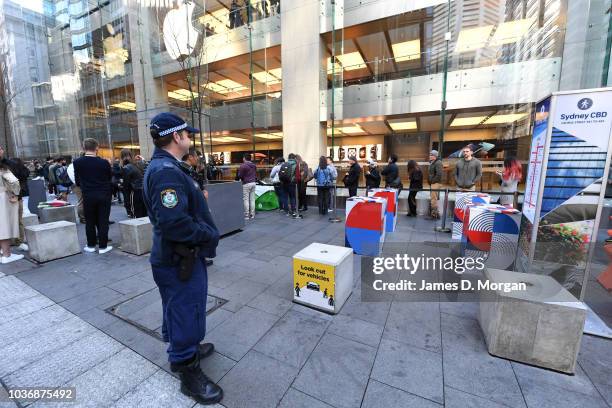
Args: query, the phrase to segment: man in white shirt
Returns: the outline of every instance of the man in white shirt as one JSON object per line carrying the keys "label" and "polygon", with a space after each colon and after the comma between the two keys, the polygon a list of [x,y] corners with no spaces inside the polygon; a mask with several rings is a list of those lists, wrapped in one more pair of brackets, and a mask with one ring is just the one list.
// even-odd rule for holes
{"label": "man in white shirt", "polygon": [[[73,162],[71,162],[67,169],[68,176],[73,183],[72,190],[75,195],[77,199],[77,203],[76,204],[77,208],[77,212],[80,223],[85,224],[85,220],[83,203],[83,199],[82,192],[80,187],[76,185],[76,182]],[[83,156],[82,152],[79,156]]]}

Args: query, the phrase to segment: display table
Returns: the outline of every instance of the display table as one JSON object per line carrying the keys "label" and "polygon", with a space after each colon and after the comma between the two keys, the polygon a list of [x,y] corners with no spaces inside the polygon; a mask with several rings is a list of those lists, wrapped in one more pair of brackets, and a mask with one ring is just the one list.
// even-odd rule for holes
{"label": "display table", "polygon": [[334,314],[338,313],[352,291],[353,279],[353,254],[350,248],[317,243],[312,243],[293,256],[293,280],[294,302]]}
{"label": "display table", "polygon": [[490,353],[497,356],[566,373],[574,373],[587,312],[586,307],[551,277],[544,275],[528,274],[488,268],[485,272],[485,279],[497,283],[526,283],[526,290],[505,292],[501,289],[481,293],[479,316],[479,321]]}
{"label": "display table", "polygon": [[346,200],[345,246],[353,249],[354,253],[362,255],[373,256],[378,256],[381,252],[385,237],[386,227],[386,215],[387,199],[378,197],[351,197]]}
{"label": "display table", "polygon": [[238,181],[211,181],[205,186],[208,193],[208,204],[214,221],[221,236],[244,228],[244,210],[242,190],[242,183]]}
{"label": "display table", "polygon": [[514,265],[520,228],[521,214],[518,210],[500,205],[494,204],[477,205],[471,204],[465,208],[463,221],[462,244],[462,256],[485,257],[487,268],[509,269]]}
{"label": "display table", "polygon": [[453,212],[453,216],[452,239],[461,239],[463,228],[464,213],[467,206],[473,204],[477,205],[488,204],[490,203],[490,197],[488,194],[473,192],[457,192],[455,196],[455,204]]}
{"label": "display table", "polygon": [[376,197],[383,198],[387,200],[386,212],[386,217],[385,232],[394,232],[396,227],[397,221],[398,199],[398,190],[393,188],[377,188],[368,190],[368,197]]}

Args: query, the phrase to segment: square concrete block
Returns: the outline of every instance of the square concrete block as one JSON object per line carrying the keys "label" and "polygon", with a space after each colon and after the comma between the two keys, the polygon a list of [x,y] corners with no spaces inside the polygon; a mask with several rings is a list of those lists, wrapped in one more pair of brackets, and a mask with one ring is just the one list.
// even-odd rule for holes
{"label": "square concrete block", "polygon": [[141,255],[150,252],[152,247],[152,225],[148,217],[139,218],[126,220],[119,222],[121,237],[121,250],[130,253],[137,255]]}
{"label": "square concrete block", "polygon": [[42,224],[54,222],[59,221],[67,221],[76,224],[76,209],[74,205],[70,205],[62,207],[52,207],[40,208],[39,211],[40,223]]}
{"label": "square concrete block", "polygon": [[25,226],[38,225],[39,223],[38,216],[35,214],[27,214],[29,215],[24,215],[22,218],[23,225]]}
{"label": "square concrete block", "polygon": [[29,246],[29,251],[30,257],[39,262],[44,262],[80,253],[80,248],[77,233],[76,224],[65,221],[53,222],[29,226],[25,227],[26,238]]}
{"label": "square concrete block", "polygon": [[352,291],[354,269],[353,260],[353,251],[349,248],[317,243],[313,243],[296,253],[293,257],[294,285],[294,302],[315,308],[333,314],[338,313]]}
{"label": "square concrete block", "polygon": [[484,278],[492,283],[526,283],[526,289],[506,291],[500,288],[485,292],[481,292],[479,321],[490,353],[497,356],[566,373],[574,373],[586,316],[586,307],[550,276],[514,272],[496,269],[486,269]]}

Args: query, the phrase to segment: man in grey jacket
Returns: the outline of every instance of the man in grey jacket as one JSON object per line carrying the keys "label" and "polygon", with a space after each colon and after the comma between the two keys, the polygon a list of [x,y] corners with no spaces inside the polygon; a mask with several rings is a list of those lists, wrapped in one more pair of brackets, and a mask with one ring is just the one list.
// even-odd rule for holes
{"label": "man in grey jacket", "polygon": [[431,219],[439,219],[440,217],[438,209],[439,191],[437,191],[441,186],[442,177],[443,169],[443,165],[442,160],[439,159],[439,154],[437,150],[432,150],[429,157],[430,163],[428,171],[429,175],[428,180],[431,188],[430,195],[430,215]]}
{"label": "man in grey jacket", "polygon": [[482,165],[480,161],[473,157],[473,151],[469,144],[462,149],[463,158],[458,161],[455,170],[455,180],[458,189],[464,191],[475,191],[475,184],[481,179],[482,173]]}

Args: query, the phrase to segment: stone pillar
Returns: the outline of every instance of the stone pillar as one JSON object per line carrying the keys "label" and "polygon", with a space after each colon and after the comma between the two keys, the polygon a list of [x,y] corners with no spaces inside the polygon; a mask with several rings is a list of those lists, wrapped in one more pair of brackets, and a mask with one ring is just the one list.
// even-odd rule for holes
{"label": "stone pillar", "polygon": [[161,78],[154,78],[151,50],[149,43],[151,36],[159,36],[160,31],[153,13],[155,8],[143,7],[140,2],[129,2],[128,10],[130,41],[130,49],[133,67],[133,79],[138,126],[138,135],[141,155],[147,160],[151,157],[154,147],[150,136],[149,127],[150,120],[158,113],[168,110],[167,95],[167,90]]}
{"label": "stone pillar", "polygon": [[282,89],[283,148],[285,159],[290,152],[298,154],[313,167],[317,166],[319,156],[324,155],[326,150],[326,134],[320,120],[321,95],[325,96],[326,84],[321,75],[326,63],[324,42],[320,40],[320,0],[283,0],[281,10],[281,49],[283,81]]}

